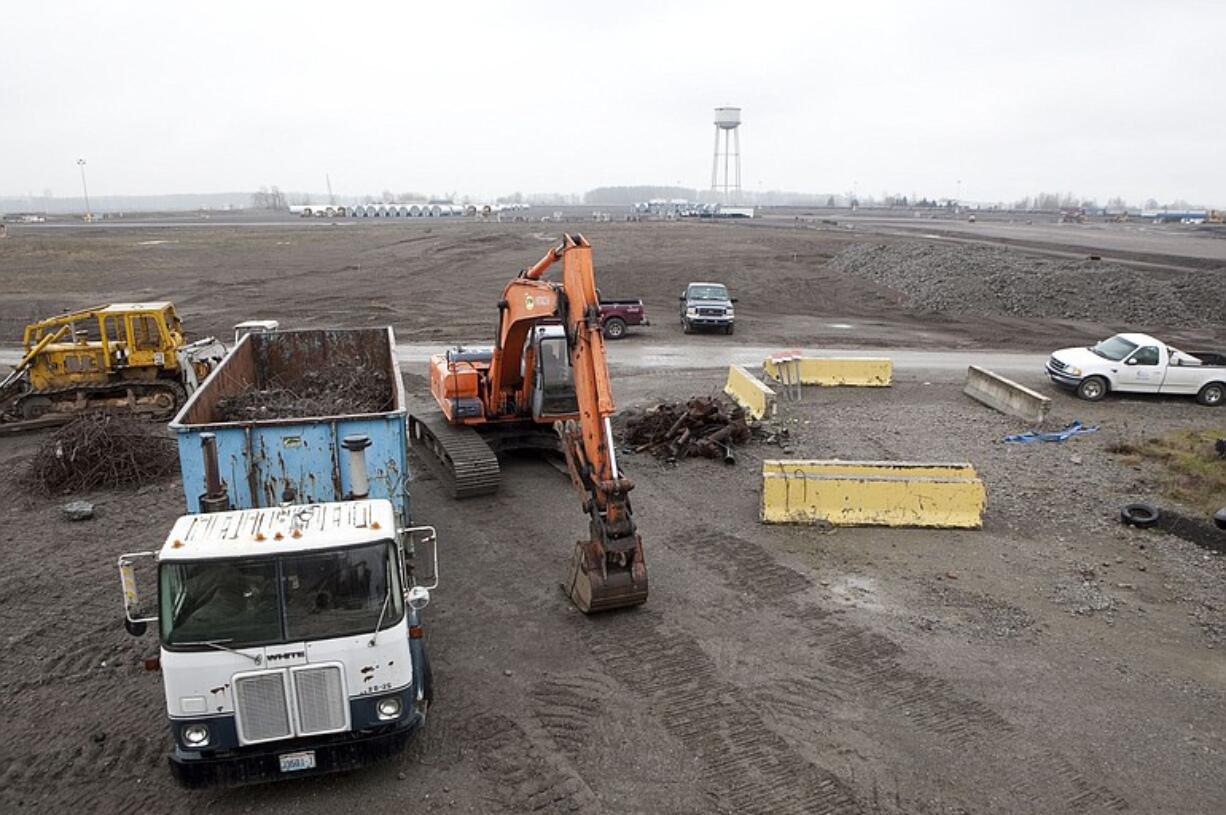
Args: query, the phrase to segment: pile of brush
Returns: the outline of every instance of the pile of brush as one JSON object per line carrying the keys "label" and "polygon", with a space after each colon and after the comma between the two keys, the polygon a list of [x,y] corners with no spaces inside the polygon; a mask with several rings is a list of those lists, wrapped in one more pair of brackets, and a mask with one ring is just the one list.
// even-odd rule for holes
{"label": "pile of brush", "polygon": [[139,487],[161,481],[177,471],[179,462],[176,442],[167,432],[164,425],[129,416],[96,413],[83,415],[57,429],[39,448],[29,461],[24,485],[30,490],[47,494],[75,492],[117,487]]}
{"label": "pile of brush", "polygon": [[622,440],[635,452],[648,452],[671,461],[692,457],[719,458],[731,463],[735,462],[733,446],[747,443],[753,436],[753,430],[743,409],[715,398],[695,397],[684,403],[662,403],[642,414],[633,416],[626,421]]}
{"label": "pile of brush", "polygon": [[265,388],[247,390],[218,400],[218,421],[244,421],[383,412],[391,408],[393,390],[387,374],[381,369],[363,364],[344,363],[308,371],[294,382],[274,378]]}

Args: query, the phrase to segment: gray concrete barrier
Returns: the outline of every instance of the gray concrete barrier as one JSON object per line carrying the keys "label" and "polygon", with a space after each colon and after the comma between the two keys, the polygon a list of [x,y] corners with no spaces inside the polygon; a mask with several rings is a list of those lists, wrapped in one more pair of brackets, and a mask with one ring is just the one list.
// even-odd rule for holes
{"label": "gray concrete barrier", "polygon": [[1034,425],[1040,425],[1051,408],[1051,400],[1035,391],[997,374],[975,365],[970,365],[968,370],[963,392],[972,398],[1002,413],[1022,419]]}

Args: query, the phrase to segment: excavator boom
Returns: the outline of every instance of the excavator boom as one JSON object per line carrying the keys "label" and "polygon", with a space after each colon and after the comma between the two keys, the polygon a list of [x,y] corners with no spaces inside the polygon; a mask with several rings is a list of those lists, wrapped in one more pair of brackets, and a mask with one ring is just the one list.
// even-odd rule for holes
{"label": "excavator boom", "polygon": [[570,357],[580,418],[556,424],[571,477],[589,515],[590,537],[576,543],[564,586],[573,602],[583,611],[590,612],[641,604],[647,599],[648,585],[642,541],[637,531],[629,496],[634,484],[619,471],[611,423],[615,407],[610,386],[590,244],[580,235],[566,237],[558,250],[563,262],[563,289],[566,295],[565,326],[570,344]]}

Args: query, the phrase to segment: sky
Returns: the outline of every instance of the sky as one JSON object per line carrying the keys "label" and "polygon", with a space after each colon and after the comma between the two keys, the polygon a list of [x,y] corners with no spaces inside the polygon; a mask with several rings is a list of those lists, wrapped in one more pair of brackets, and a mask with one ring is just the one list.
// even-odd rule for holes
{"label": "sky", "polygon": [[230,2],[56,2],[7,2],[0,17],[0,195],[79,194],[78,157],[86,157],[91,195],[242,191],[275,184],[284,190],[322,192],[328,174],[338,195],[413,191],[488,197],[519,191],[580,193],[595,186],[649,184],[710,187],[715,106],[742,106],[742,182],[747,189],[911,195],[1006,203],[1041,191],[1075,193],[1086,198],[1226,203],[1226,94],[1222,87],[1226,3],[1184,0],[1024,2],[613,2]]}

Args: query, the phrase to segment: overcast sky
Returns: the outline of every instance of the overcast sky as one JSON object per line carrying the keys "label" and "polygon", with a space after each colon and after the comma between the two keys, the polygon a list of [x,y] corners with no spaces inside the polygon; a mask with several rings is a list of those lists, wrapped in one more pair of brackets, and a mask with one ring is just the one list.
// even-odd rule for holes
{"label": "overcast sky", "polygon": [[1226,203],[1226,2],[806,2],[515,2],[141,3],[7,2],[0,17],[0,194],[78,194],[77,157],[87,157],[91,195],[242,191],[275,183],[285,190],[323,191],[327,171],[338,194],[416,191],[491,196],[513,192],[580,192],[598,185],[661,184],[709,187],[715,105],[742,106],[743,184],[749,189],[954,196],[988,202],[1044,191],[1072,191],[1085,196]]}

